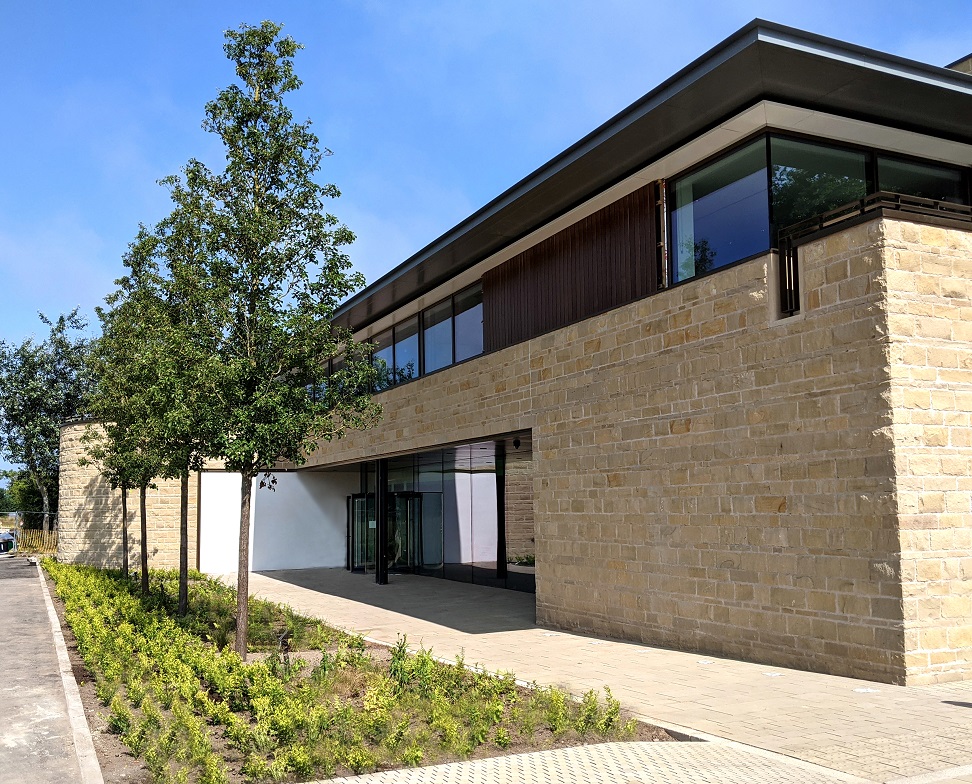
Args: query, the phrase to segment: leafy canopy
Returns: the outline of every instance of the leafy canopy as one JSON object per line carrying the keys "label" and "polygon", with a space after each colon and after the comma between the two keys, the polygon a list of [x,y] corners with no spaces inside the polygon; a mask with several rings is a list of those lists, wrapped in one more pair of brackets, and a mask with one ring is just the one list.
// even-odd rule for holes
{"label": "leafy canopy", "polygon": [[[282,99],[301,85],[293,70],[293,56],[301,47],[289,37],[280,37],[281,25],[266,22],[226,32],[225,53],[235,64],[241,84],[229,86],[207,105],[204,128],[220,136],[225,148],[226,168],[216,173],[197,160],[190,160],[181,175],[165,179],[175,206],[173,221],[159,225],[172,287],[192,330],[183,336],[206,361],[195,362],[196,387],[219,425],[209,453],[246,477],[270,468],[281,458],[299,464],[319,441],[341,436],[347,427],[363,427],[375,422],[379,411],[366,392],[374,381],[366,352],[354,344],[350,333],[330,323],[338,304],[365,283],[341,248],[354,240],[353,233],[325,209],[327,200],[339,196],[338,188],[314,181],[325,155],[308,122],[296,122]],[[344,352],[344,369],[328,379],[327,359]]]}
{"label": "leafy canopy", "polygon": [[152,258],[157,239],[143,226],[124,259],[128,274],[116,281],[118,289],[106,298],[107,308],[97,308],[103,334],[93,347],[90,362],[91,371],[95,380],[88,404],[89,413],[99,422],[99,426],[89,428],[82,437],[88,455],[82,462],[93,461],[113,488],[134,488],[146,486],[163,471],[164,456],[159,448],[158,429],[154,424],[158,406],[160,370],[164,365],[165,316],[158,268]]}
{"label": "leafy canopy", "polygon": [[0,454],[12,463],[25,466],[38,489],[56,486],[58,473],[60,428],[64,421],[79,416],[83,411],[83,404],[90,381],[85,362],[91,341],[77,334],[87,326],[76,309],[53,322],[41,313],[38,318],[49,328],[49,335],[41,342],[31,336],[17,346],[0,340]]}

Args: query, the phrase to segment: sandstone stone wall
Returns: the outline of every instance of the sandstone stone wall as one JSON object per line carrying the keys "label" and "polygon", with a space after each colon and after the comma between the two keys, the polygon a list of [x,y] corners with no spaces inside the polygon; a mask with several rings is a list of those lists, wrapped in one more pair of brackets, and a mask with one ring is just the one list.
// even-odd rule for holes
{"label": "sandstone stone wall", "polygon": [[[80,438],[88,424],[73,424],[62,427],[60,450],[59,510],[59,534],[58,557],[63,562],[88,564],[106,567],[120,567],[122,562],[121,492],[111,490],[94,466],[80,466],[78,462],[84,451]],[[147,527],[150,568],[179,568],[179,516],[180,486],[178,481],[158,480],[156,489],[149,488],[147,492]],[[132,569],[138,569],[141,545],[138,490],[131,490],[128,496],[130,563]],[[189,566],[195,569],[197,562],[197,523],[198,475],[191,475],[189,491]]]}
{"label": "sandstone stone wall", "polygon": [[506,550],[509,557],[535,555],[533,496],[533,463],[529,460],[511,460],[506,463],[505,506],[506,534]]}
{"label": "sandstone stone wall", "polygon": [[972,233],[923,225],[889,222],[886,227],[886,253],[892,389],[891,397],[899,514],[905,645],[908,683],[925,683],[972,676]]}
{"label": "sandstone stone wall", "polygon": [[616,310],[387,391],[380,396],[386,415],[379,427],[324,446],[310,458],[312,463],[344,463],[528,428],[532,429],[538,618],[541,623],[767,662],[898,682],[906,676],[897,510],[884,258],[889,221],[876,219],[801,248],[805,303],[802,315],[781,321],[771,300],[777,281],[769,256],[726,269]]}
{"label": "sandstone stone wall", "polygon": [[[525,537],[529,489],[535,540],[538,620],[542,623],[659,644],[892,682],[920,683],[972,677],[972,259],[972,233],[879,217],[800,247],[803,310],[796,318],[778,319],[772,256],[756,259],[509,348],[469,361],[380,394],[386,415],[378,427],[320,447],[308,464],[346,464],[529,429],[533,442],[532,479],[512,474],[508,488],[509,552]],[[79,427],[62,434],[61,546],[64,559],[118,563],[118,502],[92,470],[77,468]],[[178,486],[164,483],[153,497],[153,548],[158,563],[175,564]]]}

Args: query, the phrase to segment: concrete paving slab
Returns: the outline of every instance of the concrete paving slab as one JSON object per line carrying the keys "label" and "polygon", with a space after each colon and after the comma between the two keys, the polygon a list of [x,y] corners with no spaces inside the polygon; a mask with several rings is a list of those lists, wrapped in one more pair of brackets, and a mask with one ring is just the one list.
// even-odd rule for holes
{"label": "concrete paving slab", "polygon": [[542,628],[536,625],[533,595],[408,575],[392,575],[389,586],[377,586],[370,578],[340,570],[299,570],[253,574],[249,583],[254,594],[288,604],[305,613],[392,645],[400,633],[407,633],[410,647],[432,646],[435,654],[448,659],[463,651],[467,663],[478,663],[491,670],[513,670],[521,680],[560,685],[575,693],[609,684],[627,710],[663,726],[680,725],[848,774],[877,782],[962,768],[972,761],[972,685],[908,688],[763,665]]}
{"label": "concrete paving slab", "polygon": [[708,743],[608,743],[412,769],[398,770],[330,780],[329,784],[550,784],[554,782],[593,784],[753,784],[835,784],[855,781],[848,777],[792,763],[764,758],[739,749]]}

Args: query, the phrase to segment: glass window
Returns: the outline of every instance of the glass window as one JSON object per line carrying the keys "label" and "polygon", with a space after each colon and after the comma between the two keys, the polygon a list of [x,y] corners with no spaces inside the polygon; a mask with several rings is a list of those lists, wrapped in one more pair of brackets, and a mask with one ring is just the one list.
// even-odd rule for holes
{"label": "glass window", "polygon": [[673,276],[675,283],[770,249],[765,140],[761,140],[735,152],[699,171],[677,180],[674,184],[674,209],[672,213],[672,231],[674,259]]}
{"label": "glass window", "polygon": [[[330,360],[330,365],[327,382],[324,386],[323,392],[333,385],[335,389],[341,387],[339,386],[345,382],[343,377],[346,366],[345,354],[341,353]],[[318,392],[318,399],[323,399],[321,389]]]}
{"label": "glass window", "polygon": [[771,138],[771,152],[774,225],[778,231],[799,222],[864,197],[868,193],[867,174],[867,153],[845,150],[787,139]]}
{"label": "glass window", "polygon": [[388,388],[394,384],[394,357],[393,334],[391,328],[373,337],[368,341],[374,345],[373,362],[377,372],[376,390],[380,391]]}
{"label": "glass window", "polygon": [[419,352],[418,315],[398,324],[394,327],[395,349],[395,383],[400,383],[419,377]]}
{"label": "glass window", "polygon": [[481,285],[475,285],[455,295],[455,361],[458,362],[483,353],[483,294]]}
{"label": "glass window", "polygon": [[453,360],[452,300],[450,298],[423,311],[424,373],[429,373],[452,364]]}
{"label": "glass window", "polygon": [[911,162],[878,156],[878,170],[879,190],[936,200],[962,204],[966,200],[962,175],[959,170],[928,164]]}

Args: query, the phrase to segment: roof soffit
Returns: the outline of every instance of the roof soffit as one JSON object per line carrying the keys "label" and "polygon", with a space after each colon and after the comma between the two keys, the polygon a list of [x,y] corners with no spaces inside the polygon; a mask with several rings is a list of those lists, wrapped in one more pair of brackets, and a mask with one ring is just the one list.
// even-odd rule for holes
{"label": "roof soffit", "polygon": [[342,305],[334,321],[358,329],[395,309],[405,300],[416,297],[563,214],[654,160],[760,100],[773,100],[972,144],[972,127],[964,119],[972,116],[972,77],[757,21],[741,30],[524,179],[418,253]]}

